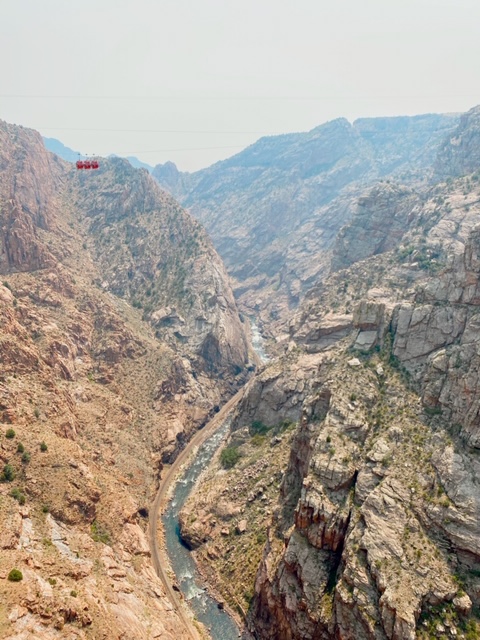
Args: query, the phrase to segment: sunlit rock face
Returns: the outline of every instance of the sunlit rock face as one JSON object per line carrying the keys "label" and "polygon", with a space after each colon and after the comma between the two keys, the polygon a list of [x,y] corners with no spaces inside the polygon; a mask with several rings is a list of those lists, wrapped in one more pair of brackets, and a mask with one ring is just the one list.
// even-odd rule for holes
{"label": "sunlit rock face", "polygon": [[[81,172],[46,151],[38,133],[1,122],[0,127],[0,457],[0,532],[2,596],[2,637],[47,640],[58,638],[175,638],[188,637],[152,567],[145,523],[163,462],[175,456],[191,435],[243,382],[248,355],[246,338],[224,267],[202,227],[153,181],[145,170],[134,170],[125,160],[102,160],[97,171]],[[18,583],[7,578],[14,567],[24,578]]]}

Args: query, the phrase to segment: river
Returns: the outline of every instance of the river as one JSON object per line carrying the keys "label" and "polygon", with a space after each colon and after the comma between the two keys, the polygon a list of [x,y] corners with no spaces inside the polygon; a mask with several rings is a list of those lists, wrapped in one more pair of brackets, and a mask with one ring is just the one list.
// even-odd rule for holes
{"label": "river", "polygon": [[265,343],[264,339],[259,330],[258,326],[253,318],[250,318],[251,332],[251,338],[252,346],[254,350],[260,359],[262,363],[268,362],[269,358],[266,352],[265,347]]}
{"label": "river", "polygon": [[[202,622],[210,634],[211,640],[235,640],[240,637],[240,631],[236,624],[226,611],[218,608],[217,601],[208,594],[202,581],[190,552],[181,542],[179,527],[179,514],[203,470],[207,468],[215,452],[228,434],[231,419],[227,419],[223,424],[199,449],[193,460],[176,482],[171,500],[162,517],[167,551],[171,566],[174,572],[181,591],[198,620]],[[263,363],[269,360],[264,347],[264,341],[255,322],[251,319],[252,339],[252,346]]]}
{"label": "river", "polygon": [[180,541],[179,528],[179,513],[182,508],[202,471],[207,467],[211,459],[228,432],[230,422],[228,418],[221,428],[200,447],[193,461],[176,483],[172,498],[162,518],[163,522],[167,550],[171,565],[183,594],[198,620],[200,620],[209,631],[212,640],[236,640],[240,635],[239,629],[227,612],[218,608],[217,601],[210,597],[203,586],[194,561],[190,552]]}

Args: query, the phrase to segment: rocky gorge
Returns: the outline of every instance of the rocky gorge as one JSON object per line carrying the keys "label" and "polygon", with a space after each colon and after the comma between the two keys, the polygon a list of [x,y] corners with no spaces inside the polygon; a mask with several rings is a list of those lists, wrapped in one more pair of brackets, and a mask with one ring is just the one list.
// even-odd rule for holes
{"label": "rocky gorge", "polygon": [[[305,134],[264,139],[232,159],[197,174],[181,174],[171,165],[156,168],[153,174],[207,226],[235,282],[232,290],[226,270],[203,227],[145,172],[118,158],[106,160],[96,175],[77,174],[72,166],[46,151],[37,132],[0,123],[0,307],[0,400],[2,476],[1,484],[0,635],[11,640],[62,638],[189,638],[151,563],[145,521],[163,469],[232,394],[243,386],[226,446],[215,455],[180,514],[181,534],[218,599],[238,618],[245,640],[402,640],[480,637],[479,446],[480,163],[477,156],[479,107],[464,115],[331,122]],[[261,365],[249,346],[247,314],[254,314],[267,337],[272,358]],[[8,578],[13,568],[22,572],[22,581]]]}
{"label": "rocky gorge", "polygon": [[479,165],[475,162],[478,107],[461,118],[458,126],[438,148],[428,183],[379,182],[358,199],[350,221],[336,237],[330,256],[329,274],[308,292],[276,346],[280,354],[250,381],[234,417],[228,449],[236,452],[234,465],[219,455],[181,515],[182,533],[210,579],[246,623],[245,638],[279,639],[362,639],[479,638],[478,620],[480,585],[478,458],[478,268]]}
{"label": "rocky gorge", "polygon": [[235,294],[243,312],[257,316],[271,336],[281,332],[306,292],[327,275],[330,269],[329,254],[340,230],[353,216],[357,200],[369,186],[386,179],[400,180],[403,185],[428,180],[440,146],[458,123],[458,115],[430,115],[410,117],[359,119],[352,124],[342,117],[323,124],[308,132],[265,137],[231,158],[192,174],[179,172],[172,163],[156,166],[152,175],[205,225],[233,280]]}

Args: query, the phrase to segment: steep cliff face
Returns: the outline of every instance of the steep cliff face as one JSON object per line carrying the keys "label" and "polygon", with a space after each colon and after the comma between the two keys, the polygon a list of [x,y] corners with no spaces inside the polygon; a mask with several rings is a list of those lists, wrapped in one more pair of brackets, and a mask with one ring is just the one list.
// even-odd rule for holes
{"label": "steep cliff face", "polygon": [[445,418],[455,425],[459,434],[471,447],[478,448],[480,444],[480,417],[478,413],[478,358],[479,286],[480,264],[478,259],[480,248],[480,227],[475,227],[469,235],[462,253],[451,256],[448,266],[419,292],[413,304],[403,305],[395,309],[392,325],[394,333],[393,353],[416,378],[422,386],[424,403],[433,411],[442,412]]}
{"label": "steep cliff face", "polygon": [[339,347],[322,363],[310,397],[305,400],[280,493],[279,503],[269,531],[269,538],[256,579],[254,600],[249,616],[251,628],[260,638],[366,638],[411,639],[430,636],[449,626],[459,630],[470,624],[471,600],[477,601],[476,569],[479,549],[472,543],[472,526],[477,507],[469,467],[477,462],[450,439],[449,433],[429,424],[416,394],[406,389],[404,382],[381,355],[370,355],[361,361]]}
{"label": "steep cliff face", "polygon": [[10,270],[23,271],[51,266],[54,262],[54,258],[42,238],[42,232],[51,231],[56,228],[59,205],[58,193],[61,188],[66,172],[65,165],[45,150],[41,137],[37,132],[7,124],[0,120],[0,188],[1,226],[0,273],[6,273]]}
{"label": "steep cliff face", "polygon": [[76,205],[85,217],[95,257],[101,266],[101,286],[128,300],[143,311],[143,318],[154,326],[157,337],[168,342],[177,352],[191,356],[195,353],[198,367],[210,372],[238,372],[243,369],[248,359],[245,331],[240,319],[224,267],[202,227],[189,216],[169,195],[162,191],[146,171],[134,171],[125,160],[113,159],[103,163],[97,175],[79,175]]}
{"label": "steep cliff face", "polygon": [[[234,418],[229,445],[241,455],[232,469],[212,468],[206,488],[200,487],[201,522],[192,522],[193,497],[182,521],[182,532],[196,534],[197,554],[230,604],[248,608],[246,637],[285,640],[411,640],[448,637],[478,637],[479,632],[480,579],[478,461],[480,386],[478,355],[479,269],[479,190],[478,173],[445,182],[413,188],[386,182],[371,189],[362,199],[336,243],[334,272],[311,290],[292,319],[282,356],[266,366],[250,383]],[[259,558],[258,541],[266,537],[252,595],[246,576],[253,574],[249,565],[242,576],[230,538],[233,534],[243,553]],[[277,444],[276,431],[283,422],[295,421],[297,428]],[[269,459],[272,486],[266,482],[260,459]],[[228,499],[228,515],[213,506]],[[269,452],[279,445],[275,463]],[[245,495],[241,478],[247,479],[248,491]],[[279,485],[276,500],[270,488]],[[227,584],[231,575],[238,589]],[[222,563],[214,554],[231,559]]]}
{"label": "steep cliff face", "polygon": [[[240,380],[234,376],[246,361],[246,342],[223,268],[202,229],[144,173],[119,160],[107,161],[98,174],[83,175],[46,152],[37,133],[2,123],[0,127],[0,210],[2,283],[0,287],[0,523],[0,579],[3,593],[0,614],[0,635],[5,638],[130,638],[134,639],[187,637],[152,567],[146,531],[146,519],[163,461],[170,457]],[[186,317],[184,325],[190,332],[184,342],[156,327],[151,315],[168,296],[170,307]],[[186,301],[185,287],[174,286],[184,269],[183,280],[195,287],[194,299]],[[20,583],[6,579],[14,567],[24,575]],[[157,306],[140,309],[148,299]]]}
{"label": "steep cliff face", "polygon": [[439,146],[456,125],[458,118],[450,116],[429,115],[412,118],[385,118],[361,119],[352,124],[344,119],[338,119],[320,126],[307,133],[276,136],[262,139],[236,156],[193,174],[179,174],[170,166],[159,166],[154,173],[161,184],[177,196],[207,228],[229,271],[237,281],[236,294],[244,308],[260,314],[266,326],[277,318],[287,318],[291,309],[295,308],[306,291],[329,271],[326,256],[339,230],[352,218],[356,199],[368,185],[388,176],[400,177],[404,182],[425,181]]}
{"label": "steep cliff face", "polygon": [[[290,359],[298,348],[324,357],[302,406],[301,415],[256,582],[254,602],[249,614],[250,628],[261,638],[415,639],[452,635],[479,634],[473,606],[478,606],[480,549],[477,542],[480,508],[477,483],[478,411],[478,285],[479,277],[478,184],[471,175],[407,201],[400,228],[390,223],[384,236],[394,249],[376,255],[377,237],[369,244],[368,259],[338,273],[310,294],[291,325]],[[379,195],[378,210],[383,207],[384,191],[372,193],[371,207],[362,207],[340,239],[341,246],[360,229],[371,228],[377,218],[374,194]],[[405,193],[389,185],[387,195],[397,194],[397,202],[389,202],[388,211],[400,211]],[[286,368],[285,381],[291,380]]]}
{"label": "steep cliff face", "polygon": [[463,114],[457,127],[445,140],[438,150],[438,154],[435,165],[436,178],[456,177],[468,174],[478,170],[480,163],[479,141],[480,137],[480,107],[476,106],[464,114]]}
{"label": "steep cliff face", "polygon": [[398,245],[408,229],[422,203],[419,195],[407,187],[393,183],[382,183],[372,189],[364,196],[358,199],[357,208],[351,222],[338,233],[333,248],[331,266],[332,270],[337,270],[374,255],[388,251]]}

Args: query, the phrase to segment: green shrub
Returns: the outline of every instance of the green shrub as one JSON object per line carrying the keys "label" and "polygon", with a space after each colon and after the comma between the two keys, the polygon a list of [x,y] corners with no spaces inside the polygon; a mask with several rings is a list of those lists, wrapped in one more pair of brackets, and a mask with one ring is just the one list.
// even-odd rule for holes
{"label": "green shrub", "polygon": [[14,438],[16,434],[14,430],[15,429],[9,428],[6,431],[5,435],[7,439],[12,439]]}
{"label": "green shrub", "polygon": [[281,433],[293,427],[295,427],[296,423],[290,420],[286,419],[279,423],[275,426],[274,431],[277,434]]}
{"label": "green shrub", "polygon": [[38,407],[35,407],[34,412],[34,416],[38,419],[40,416],[40,411]]}
{"label": "green shrub", "polygon": [[260,435],[264,435],[272,428],[266,425],[262,422],[258,420],[254,420],[256,421],[253,421],[250,427],[249,431],[251,435],[259,434]]}
{"label": "green shrub", "polygon": [[46,452],[48,450],[48,446],[47,445],[43,440],[40,444],[40,449],[42,452]]}
{"label": "green shrub", "polygon": [[92,539],[96,542],[101,542],[104,544],[110,544],[111,542],[110,536],[108,532],[96,521],[94,521],[91,526],[91,535]]}
{"label": "green shrub", "polygon": [[22,580],[23,579],[23,575],[21,571],[17,569],[13,568],[10,572],[8,576],[8,580],[14,582],[18,582]]}
{"label": "green shrub", "polygon": [[42,507],[42,512],[45,513],[49,513],[50,510],[48,505],[44,504]]}
{"label": "green shrub", "polygon": [[263,436],[257,433],[251,438],[251,444],[256,447],[258,447],[262,445],[265,441],[265,436]]}
{"label": "green shrub", "polygon": [[240,454],[236,447],[227,447],[222,450],[220,457],[220,461],[223,468],[228,469],[233,467],[237,463],[240,458]]}
{"label": "green shrub", "polygon": [[431,417],[439,415],[442,415],[443,412],[441,407],[437,406],[432,407],[426,406],[423,407],[425,413],[429,416]]}
{"label": "green shrub", "polygon": [[20,505],[24,505],[26,501],[26,498],[22,491],[18,488],[15,488],[10,491],[10,496],[17,500],[18,501]]}
{"label": "green shrub", "polygon": [[258,544],[265,544],[267,538],[266,534],[262,531],[262,532],[257,533],[256,540]]}
{"label": "green shrub", "polygon": [[22,459],[22,463],[29,463],[31,458],[31,454],[25,451],[22,456],[21,461]]}
{"label": "green shrub", "polygon": [[3,471],[1,475],[1,479],[4,481],[10,482],[14,480],[15,476],[15,471],[13,467],[9,464],[7,463],[4,467]]}
{"label": "green shrub", "polygon": [[25,449],[23,444],[22,443],[18,443],[17,448],[17,452],[20,453],[24,453]]}

